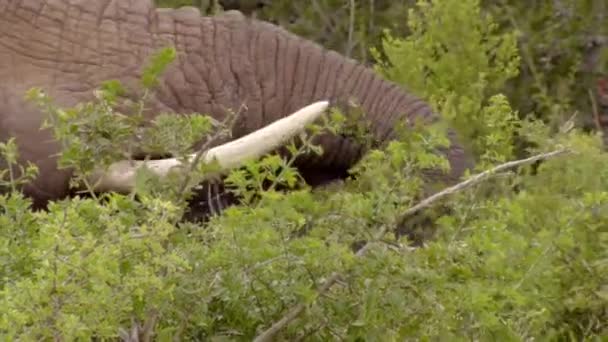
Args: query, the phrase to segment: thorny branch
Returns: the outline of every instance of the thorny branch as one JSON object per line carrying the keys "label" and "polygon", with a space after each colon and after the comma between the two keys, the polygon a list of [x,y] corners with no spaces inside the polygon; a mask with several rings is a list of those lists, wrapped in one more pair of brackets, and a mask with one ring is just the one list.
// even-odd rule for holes
{"label": "thorny branch", "polygon": [[[493,168],[480,173],[468,179],[453,186],[447,188],[423,200],[417,204],[411,207],[401,215],[402,218],[417,212],[452,194],[463,190],[481,182],[493,175],[508,169],[531,163],[556,157],[563,154],[570,152],[567,148],[563,148],[551,152],[535,155],[531,157],[501,164]],[[306,308],[304,304],[300,303],[290,309],[281,319],[277,321],[255,338],[253,342],[266,342],[270,341],[283,329],[300,315]],[[356,252],[355,256],[359,258],[363,257],[376,240],[380,239],[389,229],[385,225],[375,237],[378,238],[368,242]],[[340,277],[340,273],[334,272],[317,291],[320,296],[328,291],[333,285],[339,281]]]}

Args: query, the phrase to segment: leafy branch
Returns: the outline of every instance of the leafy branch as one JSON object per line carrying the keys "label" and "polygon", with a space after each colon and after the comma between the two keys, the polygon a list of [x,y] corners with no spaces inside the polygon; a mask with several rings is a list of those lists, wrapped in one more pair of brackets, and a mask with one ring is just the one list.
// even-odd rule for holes
{"label": "leafy branch", "polygon": [[[404,212],[400,217],[405,217],[430,206],[445,197],[468,188],[485,180],[497,173],[505,170],[539,161],[550,159],[569,152],[565,147],[551,152],[535,155],[531,157],[519,160],[511,161],[497,166],[493,168],[480,173],[468,179],[453,186],[447,188],[421,201]],[[299,303],[288,311],[284,316],[255,338],[253,342],[265,342],[270,341],[284,328],[299,316],[306,308],[305,304]],[[368,242],[356,252],[355,256],[360,259],[370,249],[374,242],[379,240],[390,229],[384,225],[372,241]],[[317,291],[318,295],[322,295],[331,289],[338,281],[341,277],[339,273],[334,272]]]}

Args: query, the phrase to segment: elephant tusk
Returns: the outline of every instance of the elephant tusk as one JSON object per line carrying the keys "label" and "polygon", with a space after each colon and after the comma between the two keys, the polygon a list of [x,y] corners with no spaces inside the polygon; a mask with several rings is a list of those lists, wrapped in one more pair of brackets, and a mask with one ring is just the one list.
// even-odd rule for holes
{"label": "elephant tusk", "polygon": [[[325,112],[329,105],[329,101],[320,101],[309,105],[284,118],[278,120],[256,131],[237,139],[210,149],[201,158],[202,163],[210,163],[216,160],[223,172],[243,165],[246,161],[257,158],[279,147],[296,135],[304,131],[306,127],[317,119]],[[97,170],[88,179],[96,191],[104,192],[109,191],[127,193],[134,189],[137,171],[144,166],[154,174],[161,177],[167,175],[173,168],[185,166],[176,157],[158,160],[140,161],[131,161],[127,160],[119,161],[110,165],[107,170]],[[195,154],[189,155],[189,161],[195,158]]]}

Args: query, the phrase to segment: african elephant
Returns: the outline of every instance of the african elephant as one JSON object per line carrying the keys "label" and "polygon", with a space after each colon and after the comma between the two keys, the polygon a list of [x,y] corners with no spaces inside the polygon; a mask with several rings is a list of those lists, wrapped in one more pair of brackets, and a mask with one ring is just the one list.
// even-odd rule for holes
{"label": "african elephant", "polygon": [[[30,87],[42,87],[59,105],[68,106],[91,99],[93,89],[106,80],[115,79],[133,89],[137,88],[144,62],[162,47],[173,46],[177,52],[177,59],[164,74],[146,113],[149,119],[159,112],[188,113],[208,113],[219,119],[225,118],[227,110],[241,110],[242,114],[233,129],[233,138],[240,138],[312,103],[325,100],[343,108],[350,97],[356,98],[369,121],[372,135],[379,144],[390,139],[398,122],[417,118],[429,123],[439,119],[426,102],[393,83],[384,80],[372,70],[352,60],[268,23],[246,17],[232,10],[213,17],[202,17],[196,8],[157,9],[150,0],[0,0],[0,142],[15,136],[23,161],[31,161],[39,167],[39,175],[33,183],[24,187],[23,191],[39,206],[68,195],[71,171],[57,168],[55,155],[60,149],[48,130],[40,130],[43,114],[23,99],[23,95]],[[321,156],[310,154],[298,159],[296,165],[308,183],[314,186],[345,175],[364,153],[364,146],[346,137],[327,133],[316,141],[326,152]],[[439,180],[451,182],[458,178],[469,164],[467,155],[454,132],[450,130],[451,147],[441,152],[446,154],[451,164],[451,173],[437,176]]]}

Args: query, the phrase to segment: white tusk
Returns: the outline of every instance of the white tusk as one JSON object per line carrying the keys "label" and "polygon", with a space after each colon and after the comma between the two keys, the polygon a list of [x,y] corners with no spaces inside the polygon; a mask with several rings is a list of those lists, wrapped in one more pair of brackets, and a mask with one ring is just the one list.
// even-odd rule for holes
{"label": "white tusk", "polygon": [[[210,163],[216,160],[223,171],[232,169],[243,165],[246,161],[257,158],[272,151],[281,146],[294,136],[304,131],[306,127],[317,119],[325,112],[329,105],[329,101],[320,101],[309,105],[284,118],[278,120],[260,129],[233,141],[215,147],[208,150],[201,159],[202,164]],[[94,172],[89,181],[93,184],[96,191],[111,191],[127,193],[134,188],[137,170],[145,166],[153,173],[158,176],[166,176],[173,168],[183,166],[181,162],[175,158],[144,161],[132,161],[124,160],[111,164],[107,170]],[[190,161],[194,158],[195,154],[189,156]]]}

